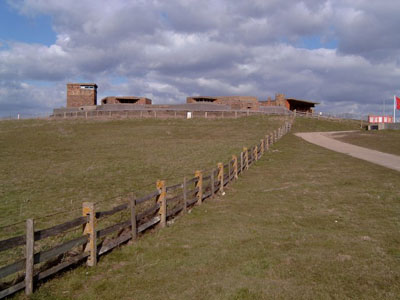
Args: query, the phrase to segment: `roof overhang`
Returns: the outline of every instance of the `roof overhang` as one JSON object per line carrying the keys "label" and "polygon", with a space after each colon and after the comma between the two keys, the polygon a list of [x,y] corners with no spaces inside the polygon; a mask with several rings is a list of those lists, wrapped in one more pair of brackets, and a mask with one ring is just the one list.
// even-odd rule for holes
{"label": "roof overhang", "polygon": [[312,104],[317,105],[315,104],[319,104],[321,103],[309,101],[307,100],[298,99],[290,98],[285,99],[290,102],[296,102],[300,103],[301,101],[301,103]]}

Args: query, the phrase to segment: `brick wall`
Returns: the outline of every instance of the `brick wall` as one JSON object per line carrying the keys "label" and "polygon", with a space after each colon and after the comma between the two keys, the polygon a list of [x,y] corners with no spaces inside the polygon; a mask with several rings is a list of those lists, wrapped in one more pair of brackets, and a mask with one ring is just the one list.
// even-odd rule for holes
{"label": "brick wall", "polygon": [[144,105],[150,105],[152,104],[152,100],[144,97],[138,97],[130,96],[122,97],[110,96],[105,98],[104,97],[101,101],[101,104],[125,104]]}
{"label": "brick wall", "polygon": [[212,103],[217,104],[228,105],[234,110],[259,110],[259,103],[257,97],[245,96],[223,96],[219,97],[187,97],[187,103]]}
{"label": "brick wall", "polygon": [[97,105],[97,85],[93,84],[71,83],[67,84],[67,107],[77,107],[86,106]]}

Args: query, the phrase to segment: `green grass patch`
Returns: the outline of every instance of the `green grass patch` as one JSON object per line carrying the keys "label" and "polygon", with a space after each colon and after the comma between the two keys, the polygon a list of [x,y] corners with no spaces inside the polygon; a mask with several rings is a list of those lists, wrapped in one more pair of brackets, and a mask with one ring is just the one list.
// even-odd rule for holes
{"label": "green grass patch", "polygon": [[[182,182],[184,175],[192,176],[197,169],[204,170],[214,168],[219,161],[227,162],[232,154],[240,152],[243,146],[253,145],[284,121],[279,117],[251,117],[249,118],[210,120],[201,119],[183,120],[140,120],[86,121],[82,120],[54,121],[25,120],[0,122],[0,211],[0,227],[12,223],[22,221],[28,218],[35,218],[39,227],[51,225],[81,214],[81,206],[83,201],[100,202],[98,210],[123,200],[130,191],[139,196],[154,189],[156,180],[165,179],[168,185]],[[0,238],[24,231],[24,224],[0,233]],[[37,219],[42,216],[66,210],[66,214],[46,219]]]}
{"label": "green grass patch", "polygon": [[[226,195],[206,202],[178,220],[172,226],[144,236],[132,245],[122,247],[103,257],[95,268],[80,267],[42,285],[31,299],[262,299],[397,299],[400,292],[400,261],[399,256],[400,242],[399,234],[400,192],[398,186],[400,176],[397,172],[318,147],[290,134],[282,139],[247,172],[226,189]],[[321,127],[331,130],[337,130],[334,125],[314,120],[313,129]],[[307,130],[306,124],[298,120],[293,130]]]}
{"label": "green grass patch", "polygon": [[319,132],[332,131],[355,130],[360,130],[360,123],[359,121],[343,119],[335,120],[323,120],[325,119],[318,120],[310,118],[302,117],[297,117],[295,123],[296,121],[296,127],[295,125],[292,132]]}
{"label": "green grass patch", "polygon": [[343,133],[333,135],[334,138],[339,140],[345,142],[359,146],[392,154],[400,155],[400,130],[380,130],[378,131],[362,131]]}

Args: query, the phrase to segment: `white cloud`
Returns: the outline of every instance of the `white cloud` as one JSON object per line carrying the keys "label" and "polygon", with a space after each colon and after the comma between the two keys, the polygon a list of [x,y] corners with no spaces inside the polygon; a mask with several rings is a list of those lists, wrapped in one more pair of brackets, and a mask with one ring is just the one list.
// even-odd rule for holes
{"label": "white cloud", "polygon": [[[269,1],[256,0],[242,1],[212,0],[202,1],[187,0],[161,1],[154,0],[142,1],[106,1],[84,0],[77,2],[41,0],[9,1],[21,14],[30,15],[46,14],[51,16],[57,37],[55,44],[50,46],[20,42],[8,43],[8,47],[0,48],[0,81],[2,90],[0,104],[3,112],[13,105],[6,100],[7,96],[22,107],[37,107],[38,110],[62,104],[61,98],[65,93],[65,82],[83,80],[98,82],[100,96],[106,93],[144,95],[158,102],[183,102],[186,96],[194,94],[215,95],[249,94],[265,99],[277,92],[283,92],[292,97],[321,101],[324,108],[344,111],[358,109],[367,112],[376,108],[375,103],[400,91],[398,87],[400,47],[397,31],[400,6],[391,0],[375,2],[365,0],[351,1],[347,0]],[[338,49],[323,49],[319,44],[309,45],[312,50],[297,46],[312,37],[325,41],[337,41]],[[49,92],[54,100],[40,100],[40,96],[46,97]],[[113,84],[114,78],[125,78],[123,83]],[[43,86],[34,82],[52,82],[50,86]],[[29,88],[23,86],[24,82],[30,82]],[[6,86],[14,86],[9,91]]]}

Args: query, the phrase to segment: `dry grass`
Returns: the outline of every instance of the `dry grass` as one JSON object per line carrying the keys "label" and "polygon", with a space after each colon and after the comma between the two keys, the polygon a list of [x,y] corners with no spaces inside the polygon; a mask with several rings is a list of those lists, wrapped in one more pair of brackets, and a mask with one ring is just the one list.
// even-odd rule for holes
{"label": "dry grass", "polygon": [[[227,189],[227,195],[205,203],[177,221],[172,226],[143,237],[135,244],[123,247],[104,257],[95,268],[80,267],[41,286],[34,295],[33,299],[283,299],[397,299],[400,294],[400,257],[399,218],[400,208],[399,173],[309,144],[293,135],[288,135],[236,182]],[[312,128],[338,129],[333,125],[313,120]],[[294,129],[307,129],[308,120],[298,120]]]}
{"label": "dry grass", "polygon": [[[165,179],[168,186],[182,181],[184,175],[192,176],[197,169],[211,169],[220,161],[227,162],[232,153],[238,153],[243,146],[253,145],[269,131],[277,127],[284,120],[276,117],[248,117],[250,118],[209,120],[202,119],[182,120],[141,120],[137,119],[125,120],[83,120],[51,121],[25,120],[0,122],[0,211],[0,239],[25,233],[24,220],[28,218],[35,218],[35,229],[40,229],[64,222],[81,215],[82,202],[87,201],[96,202],[96,210],[104,210],[126,200],[128,194],[133,193],[139,196],[154,190],[156,179]],[[0,254],[0,267],[24,256],[24,246],[9,251]],[[37,245],[37,251],[45,249],[81,233],[77,230],[59,238],[42,241]],[[117,221],[124,217],[120,214],[107,222]],[[42,216],[58,212],[61,214],[43,218]],[[21,222],[13,226],[1,228],[3,226],[15,222]],[[102,222],[102,227],[108,223]]]}
{"label": "dry grass", "polygon": [[400,155],[400,130],[382,130],[378,131],[361,131],[345,133],[339,135],[333,136],[335,138],[341,141],[364,147],[380,151],[397,155]]}

